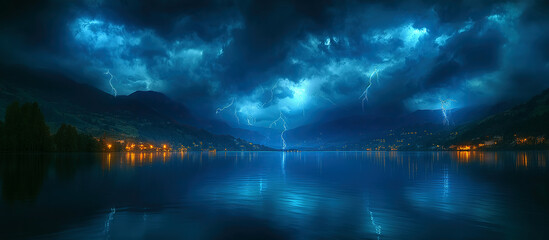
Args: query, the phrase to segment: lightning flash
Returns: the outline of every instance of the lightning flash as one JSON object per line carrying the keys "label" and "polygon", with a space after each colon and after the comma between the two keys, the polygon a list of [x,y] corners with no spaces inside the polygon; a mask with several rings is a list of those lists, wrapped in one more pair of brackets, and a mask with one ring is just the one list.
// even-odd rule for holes
{"label": "lightning flash", "polygon": [[252,115],[248,115],[247,118],[247,122],[249,126],[253,126],[255,124],[256,120]]}
{"label": "lightning flash", "polygon": [[232,106],[234,102],[234,100],[236,99],[232,98],[231,102],[227,105],[223,107],[217,108],[216,110],[216,114],[218,114],[228,108]]}
{"label": "lightning flash", "polygon": [[269,128],[273,128],[272,127],[277,125],[280,122],[282,122],[283,130],[280,135],[282,142],[283,150],[286,149],[286,142],[284,138],[284,134],[287,129],[286,120],[285,122],[284,116],[281,111],[279,117],[280,118],[278,118],[270,124]]}
{"label": "lightning flash", "polygon": [[335,106],[337,105],[334,101],[324,95],[320,94],[321,95],[317,95],[324,99],[330,103]]}
{"label": "lightning flash", "polygon": [[240,120],[237,113],[237,109],[235,105],[234,110],[234,115],[237,121],[237,124],[240,125]]}
{"label": "lightning flash", "polygon": [[449,125],[450,123],[448,117],[448,113],[447,115],[448,110],[451,106],[451,102],[455,102],[455,100],[451,99],[445,99],[439,98],[439,100],[441,104],[441,111],[444,119],[443,120],[443,124],[445,125]]}
{"label": "lightning flash", "polygon": [[372,85],[372,79],[375,74],[376,76],[376,78],[379,84],[379,78],[378,71],[377,69],[373,69],[375,70],[370,74],[369,78],[368,85],[359,98],[363,99],[362,100],[362,111],[364,111],[364,105],[365,101],[368,101],[368,92],[370,88]]}
{"label": "lightning flash", "polygon": [[234,104],[235,98],[232,98],[230,103],[227,105],[216,109],[216,114],[218,114],[229,108],[234,105],[234,116],[236,120],[238,125],[240,125],[240,120],[238,116],[238,113],[236,104]]}
{"label": "lightning flash", "polygon": [[273,101],[274,95],[274,90],[278,84],[279,82],[278,80],[272,87],[270,90],[271,96],[270,94],[270,99],[266,102],[261,105],[262,108],[266,105]]}
{"label": "lightning flash", "polygon": [[116,98],[117,94],[117,90],[114,87],[112,83],[112,79],[115,77],[110,73],[110,70],[107,70],[107,72],[105,72],[105,74],[110,76],[109,83],[110,87],[112,88],[113,94]]}

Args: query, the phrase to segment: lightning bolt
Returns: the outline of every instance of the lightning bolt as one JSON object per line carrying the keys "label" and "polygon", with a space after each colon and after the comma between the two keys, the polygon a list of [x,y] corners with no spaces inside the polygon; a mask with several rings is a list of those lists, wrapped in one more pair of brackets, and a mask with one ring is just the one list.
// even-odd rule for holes
{"label": "lightning bolt", "polygon": [[256,120],[252,115],[248,115],[247,117],[247,121],[248,125],[253,126],[251,125],[255,124]]}
{"label": "lightning bolt", "polygon": [[455,100],[451,99],[445,99],[439,98],[439,100],[441,104],[441,111],[444,119],[443,120],[443,125],[449,125],[450,122],[449,121],[447,113],[448,109],[451,105],[451,102],[455,102]]}
{"label": "lightning bolt", "polygon": [[274,90],[278,84],[279,82],[279,80],[276,80],[278,81],[274,84],[270,90],[271,96],[270,94],[270,99],[266,102],[261,105],[262,108],[269,103],[272,102],[273,98],[274,100]]}
{"label": "lightning bolt", "polygon": [[232,106],[234,102],[235,98],[232,98],[231,102],[227,105],[223,107],[217,108],[216,110],[216,114],[218,114],[228,108]]}
{"label": "lightning bolt", "polygon": [[235,105],[234,110],[234,115],[237,121],[237,124],[240,125],[240,121],[238,116],[237,113],[237,109]]}
{"label": "lightning bolt", "polygon": [[216,114],[218,114],[234,105],[234,116],[236,119],[238,125],[240,125],[240,120],[238,116],[237,108],[236,104],[234,104],[235,99],[234,96],[231,100],[231,102],[227,105],[216,109]]}
{"label": "lightning bolt", "polygon": [[113,93],[116,98],[117,95],[117,91],[114,87],[112,83],[112,79],[115,77],[110,73],[110,70],[107,70],[107,72],[105,72],[105,74],[110,76],[109,82],[110,86],[112,89]]}
{"label": "lightning bolt", "polygon": [[324,95],[320,94],[322,95],[318,95],[333,105],[336,106],[337,104],[329,98]]}
{"label": "lightning bolt", "polygon": [[269,126],[269,128],[272,128],[274,125],[275,127],[280,120],[282,122],[283,130],[280,135],[282,142],[283,150],[286,149],[286,142],[284,138],[284,134],[287,129],[286,120],[285,122],[284,116],[281,111],[279,117],[280,118],[278,118],[272,122]]}
{"label": "lightning bolt", "polygon": [[378,82],[379,84],[379,78],[378,71],[377,69],[373,69],[375,70],[370,74],[369,78],[368,85],[359,98],[363,99],[362,100],[362,111],[364,111],[364,105],[365,101],[368,101],[368,91],[372,85],[372,79],[375,74]]}

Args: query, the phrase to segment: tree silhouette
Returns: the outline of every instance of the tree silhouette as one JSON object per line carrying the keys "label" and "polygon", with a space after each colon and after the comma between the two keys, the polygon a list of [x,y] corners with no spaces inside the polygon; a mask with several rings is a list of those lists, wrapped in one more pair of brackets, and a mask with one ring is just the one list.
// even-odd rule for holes
{"label": "tree silhouette", "polygon": [[73,126],[67,124],[63,124],[52,138],[48,127],[37,103],[26,103],[22,105],[15,101],[6,108],[5,122],[0,122],[0,151],[15,152],[46,152],[55,150],[61,152],[93,152],[101,150],[100,143],[90,135],[82,134],[78,134],[77,129]]}
{"label": "tree silhouette", "polygon": [[26,103],[20,106],[18,102],[14,102],[8,106],[6,110],[5,121],[2,132],[2,135],[4,150],[18,152],[43,152],[53,150],[53,144],[48,127],[45,122],[44,117],[39,108],[37,103]]}
{"label": "tree silhouette", "polygon": [[62,125],[54,136],[54,140],[56,145],[56,150],[62,152],[75,152],[80,150],[78,142],[79,142],[79,138],[78,133],[75,127],[69,125],[63,124]]}
{"label": "tree silhouette", "polygon": [[5,135],[5,131],[4,124],[1,120],[0,122],[0,152],[6,151],[5,145],[5,141],[4,139]]}
{"label": "tree silhouette", "polygon": [[56,150],[60,152],[93,152],[101,150],[100,143],[90,135],[83,134],[79,134],[75,127],[67,124],[62,124],[54,136],[54,140],[56,145]]}

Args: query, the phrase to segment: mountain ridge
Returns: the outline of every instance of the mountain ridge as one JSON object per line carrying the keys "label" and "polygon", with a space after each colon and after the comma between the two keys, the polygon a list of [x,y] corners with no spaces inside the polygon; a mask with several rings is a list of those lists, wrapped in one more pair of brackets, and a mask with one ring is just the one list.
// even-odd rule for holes
{"label": "mountain ridge", "polygon": [[411,112],[402,114],[396,117],[384,115],[369,114],[349,116],[325,122],[309,124],[292,129],[287,131],[288,141],[289,145],[296,147],[316,147],[324,145],[340,145],[352,142],[358,142],[381,137],[385,135],[388,131],[400,129],[416,129],[420,128],[433,132],[444,130],[481,119],[506,107],[506,103],[493,106],[486,106],[452,109],[448,112],[451,119],[452,126],[447,127],[443,125],[441,110],[418,110]]}
{"label": "mountain ridge", "polygon": [[35,101],[39,103],[50,127],[55,130],[63,123],[68,123],[77,127],[80,131],[97,136],[104,135],[115,138],[127,138],[151,141],[163,141],[188,146],[201,145],[206,149],[256,150],[269,148],[249,143],[243,140],[223,134],[213,134],[205,130],[189,125],[195,120],[184,105],[170,100],[167,96],[161,93],[151,91],[134,93],[127,96],[113,96],[89,85],[76,82],[66,76],[43,69],[30,69],[17,66],[1,66],[0,89],[0,108],[4,109],[10,103],[14,101],[26,102]]}
{"label": "mountain ridge", "polygon": [[507,110],[489,116],[469,125],[459,126],[458,131],[462,132],[450,142],[457,144],[465,142],[468,143],[490,140],[496,136],[502,139],[503,146],[517,145],[517,138],[543,138],[541,144],[544,142],[546,137],[549,136],[549,89],[546,89],[526,102],[517,105]]}

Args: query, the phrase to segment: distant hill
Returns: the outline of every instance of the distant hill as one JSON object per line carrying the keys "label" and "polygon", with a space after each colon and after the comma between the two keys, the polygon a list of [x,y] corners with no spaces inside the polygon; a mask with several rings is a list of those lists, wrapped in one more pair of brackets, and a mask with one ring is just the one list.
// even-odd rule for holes
{"label": "distant hill", "polygon": [[208,119],[202,119],[194,117],[186,106],[178,102],[172,100],[162,93],[151,91],[138,91],[126,96],[120,96],[119,99],[127,99],[133,102],[141,103],[141,106],[147,106],[150,110],[154,111],[157,116],[161,116],[165,119],[199,128],[215,134],[224,135],[228,135],[246,140],[255,143],[266,144],[265,137],[257,132],[240,128],[235,128],[220,120]]}
{"label": "distant hill", "polygon": [[325,123],[311,124],[287,131],[289,146],[315,149],[338,150],[444,150],[453,145],[456,149],[460,146],[468,146],[472,149],[549,149],[549,88],[525,103],[512,107],[504,103],[486,107],[451,109],[450,114],[451,124],[444,127],[440,110],[421,110],[399,116],[378,116],[370,114],[348,117]]}
{"label": "distant hill", "polygon": [[78,83],[63,75],[45,70],[30,69],[17,66],[0,66],[0,111],[2,115],[7,105],[13,101],[18,101],[22,102],[35,101],[39,103],[49,125],[54,131],[63,123],[68,123],[77,127],[80,131],[97,136],[105,135],[117,138],[132,138],[138,140],[144,140],[189,145],[197,144],[197,148],[209,148],[238,150],[269,149],[226,135],[216,135],[191,125],[200,126],[200,120],[195,119],[184,105],[173,101],[163,94],[156,92],[136,92],[127,96],[121,96],[115,97],[89,85]]}
{"label": "distant hill", "polygon": [[[45,70],[38,70],[15,66],[0,66],[0,119],[3,119],[4,110],[9,103],[16,100],[21,102],[38,101],[49,125],[54,132],[62,123],[68,123],[77,127],[80,131],[97,136],[105,135],[120,138],[128,138],[187,144],[202,142],[204,148],[253,149],[265,148],[248,142],[279,147],[280,130],[249,126],[233,127],[220,120],[214,119],[201,119],[193,116],[186,106],[173,100],[161,93],[150,91],[139,91],[126,96],[115,97],[94,87],[76,82],[64,75]],[[416,146],[409,149],[420,149],[425,146],[448,145],[469,142],[481,142],[496,136],[503,136],[506,140],[506,144],[511,144],[517,136],[532,137],[549,137],[549,89],[525,103],[509,109],[506,104],[493,106],[456,109],[450,111],[452,126],[442,126],[441,110],[421,110],[397,116],[366,114],[346,117],[326,122],[313,123],[288,130],[285,135],[289,148],[314,149],[338,149],[342,146],[354,144],[357,148],[367,145],[376,145],[378,140],[409,143]],[[405,135],[411,133],[418,133],[416,137]]]}
{"label": "distant hill", "polygon": [[288,144],[293,147],[310,148],[316,148],[320,146],[329,149],[352,143],[368,142],[373,139],[379,138],[383,138],[391,132],[404,132],[417,131],[433,133],[437,133],[441,131],[448,133],[456,126],[481,119],[491,114],[503,110],[506,104],[496,106],[454,109],[449,112],[451,119],[451,126],[443,126],[442,116],[440,110],[420,110],[398,116],[393,116],[369,114],[351,116],[327,122],[306,125],[287,131]]}
{"label": "distant hill", "polygon": [[142,106],[146,106],[150,110],[154,111],[157,116],[160,116],[165,119],[168,119],[175,122],[187,124],[191,125],[196,121],[190,112],[187,107],[180,103],[173,101],[165,95],[161,93],[152,91],[137,91],[127,96],[120,96],[116,98],[122,99],[132,103],[138,103]]}
{"label": "distant hill", "polygon": [[485,140],[490,139],[496,136],[502,137],[505,145],[513,144],[517,137],[521,138],[532,137],[536,137],[545,138],[549,136],[549,88],[540,94],[523,104],[518,105],[505,111],[495,114],[473,123],[461,126],[457,130],[459,133],[452,143],[470,142],[474,140]]}

